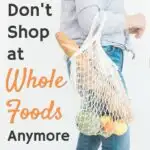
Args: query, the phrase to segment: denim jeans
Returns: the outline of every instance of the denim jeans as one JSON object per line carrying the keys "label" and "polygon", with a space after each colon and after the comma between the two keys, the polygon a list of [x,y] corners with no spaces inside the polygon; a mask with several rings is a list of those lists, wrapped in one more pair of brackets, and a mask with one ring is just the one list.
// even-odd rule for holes
{"label": "denim jeans", "polygon": [[[125,134],[121,136],[113,135],[112,136],[108,138],[104,138],[103,136],[88,136],[81,133],[80,134],[78,139],[77,148],[76,150],[99,150],[100,144],[102,148],[102,150],[130,150],[130,137],[129,128],[128,130]],[[122,49],[114,47],[115,46],[106,46],[104,47],[103,47],[106,53],[118,67],[119,73],[125,88],[127,91],[126,87],[123,76],[122,76],[123,62],[124,61],[123,59],[124,57]]]}

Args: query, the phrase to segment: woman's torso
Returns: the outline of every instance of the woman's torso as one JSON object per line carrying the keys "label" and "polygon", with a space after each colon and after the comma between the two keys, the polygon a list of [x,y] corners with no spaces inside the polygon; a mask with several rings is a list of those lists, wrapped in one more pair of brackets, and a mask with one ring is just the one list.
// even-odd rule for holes
{"label": "woman's torso", "polygon": [[[80,45],[82,44],[85,39],[87,35],[83,34],[82,30],[79,25],[78,22],[77,17],[75,0],[62,0],[62,4],[61,19],[61,25],[60,29],[61,31],[66,33],[70,38],[74,40]],[[124,46],[126,43],[126,38],[123,30],[119,32],[115,32],[112,34],[110,34],[103,32],[101,41],[103,46],[111,45],[118,46]],[[123,16],[125,12],[124,9],[124,1],[122,0],[96,0],[99,2],[101,9],[103,9],[111,12],[123,14]]]}

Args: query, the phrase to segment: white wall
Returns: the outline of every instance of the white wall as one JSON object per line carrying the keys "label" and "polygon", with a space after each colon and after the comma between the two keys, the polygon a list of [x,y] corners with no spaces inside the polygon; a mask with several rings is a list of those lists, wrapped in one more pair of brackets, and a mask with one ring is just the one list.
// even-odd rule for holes
{"label": "white wall", "polygon": [[150,104],[150,53],[149,43],[150,35],[150,18],[149,16],[150,12],[149,5],[149,1],[147,0],[125,0],[125,4],[127,12],[130,14],[141,12],[145,14],[147,21],[147,25],[145,33],[142,39],[138,40],[133,39],[133,46],[135,50],[136,54],[136,58],[133,62],[128,55],[127,57],[126,55],[126,59],[124,71],[128,86],[129,92],[132,97],[133,104],[135,113],[135,120],[131,128],[132,136],[132,142],[131,142],[133,150],[149,149],[149,138],[150,130],[149,132],[150,120],[150,116],[149,118],[150,110],[149,108]]}

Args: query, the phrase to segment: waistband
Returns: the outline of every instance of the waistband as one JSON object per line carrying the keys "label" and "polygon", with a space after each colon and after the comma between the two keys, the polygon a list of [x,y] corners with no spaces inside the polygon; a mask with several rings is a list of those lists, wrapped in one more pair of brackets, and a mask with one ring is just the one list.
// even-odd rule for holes
{"label": "waistband", "polygon": [[103,41],[102,46],[107,46],[111,45],[115,47],[117,47],[123,50],[124,51],[130,52],[132,55],[132,59],[135,59],[135,53],[132,48],[129,48],[131,47],[127,44],[122,44],[115,42],[110,41],[106,40],[108,41]]}

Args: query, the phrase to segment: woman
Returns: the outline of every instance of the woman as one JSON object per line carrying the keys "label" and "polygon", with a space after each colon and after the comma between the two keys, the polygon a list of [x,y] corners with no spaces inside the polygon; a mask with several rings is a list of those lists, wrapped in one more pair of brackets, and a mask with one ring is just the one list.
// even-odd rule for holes
{"label": "woman", "polygon": [[[61,31],[66,34],[80,46],[81,46],[83,42],[87,36],[91,27],[93,19],[99,10],[105,10],[107,18],[103,31],[102,36],[101,43],[104,49],[107,54],[114,62],[118,66],[120,75],[125,86],[123,77],[121,73],[122,72],[123,64],[124,51],[129,49],[129,34],[135,35],[135,38],[139,38],[143,35],[145,28],[145,19],[142,14],[128,15],[125,14],[124,5],[124,0],[62,0],[62,4],[61,27]],[[125,134],[121,136],[113,135],[106,139],[101,136],[88,136],[80,133],[77,146],[77,150],[98,150],[100,145],[102,144],[102,150],[130,150],[130,135],[129,130]]]}

